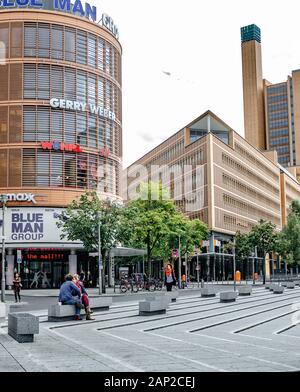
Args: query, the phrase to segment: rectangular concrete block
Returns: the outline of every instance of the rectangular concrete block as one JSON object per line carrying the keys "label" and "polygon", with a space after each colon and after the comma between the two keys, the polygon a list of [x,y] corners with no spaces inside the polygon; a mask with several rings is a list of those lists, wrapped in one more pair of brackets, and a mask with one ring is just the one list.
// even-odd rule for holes
{"label": "rectangular concrete block", "polygon": [[274,284],[273,290],[274,294],[282,294],[284,291],[284,287],[282,286],[277,285],[276,287]]}
{"label": "rectangular concrete block", "polygon": [[246,285],[244,286],[240,286],[238,287],[238,291],[240,296],[250,296],[252,293],[252,286]]}
{"label": "rectangular concrete block", "polygon": [[166,292],[165,294],[165,298],[166,296],[169,300],[169,302],[176,302],[179,295],[178,291],[174,291],[170,292]]}
{"label": "rectangular concrete block", "polygon": [[266,284],[265,287],[266,290],[269,290],[271,285],[270,284]]}
{"label": "rectangular concrete block", "polygon": [[270,286],[270,291],[274,291],[274,288],[278,288],[276,287],[280,286],[276,283],[272,283]]}
{"label": "rectangular concrete block", "polygon": [[8,312],[8,305],[5,303],[0,302],[0,322],[4,322],[7,316]]}
{"label": "rectangular concrete block", "polygon": [[[73,320],[75,316],[75,305],[60,305],[57,303],[49,306],[48,311],[48,321],[55,322],[60,321],[64,321]],[[94,310],[102,311],[109,310],[109,308],[112,304],[112,297],[89,297],[90,303],[90,307]],[[81,311],[81,315],[85,315],[85,311],[83,308]]]}
{"label": "rectangular concrete block", "polygon": [[287,282],[286,287],[288,289],[294,289],[295,287],[295,283],[293,282]]}
{"label": "rectangular concrete block", "polygon": [[232,291],[229,291],[225,292],[221,292],[220,295],[220,302],[235,302],[238,295],[238,292]]}
{"label": "rectangular concrete block", "polygon": [[39,333],[39,318],[31,314],[27,313],[9,313],[8,316],[8,334],[20,343],[33,342],[34,340],[34,335]]}
{"label": "rectangular concrete block", "polygon": [[281,282],[281,286],[286,287],[287,287],[288,282]]}
{"label": "rectangular concrete block", "polygon": [[205,298],[214,297],[216,296],[216,293],[214,288],[212,287],[206,287],[201,289],[201,297]]}
{"label": "rectangular concrete block", "polygon": [[140,301],[139,304],[139,315],[143,315],[142,316],[146,315],[165,314],[169,302],[169,298],[160,296],[162,297],[152,297],[148,298],[144,301]]}

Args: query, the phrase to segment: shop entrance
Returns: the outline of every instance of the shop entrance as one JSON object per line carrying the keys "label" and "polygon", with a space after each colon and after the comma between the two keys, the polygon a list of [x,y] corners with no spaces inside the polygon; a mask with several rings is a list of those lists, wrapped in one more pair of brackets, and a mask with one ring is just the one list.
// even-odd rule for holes
{"label": "shop entrance", "polygon": [[22,263],[20,264],[15,263],[14,272],[20,272],[22,281],[23,288],[28,289],[52,289],[59,288],[64,281],[64,276],[68,273],[69,267],[69,259],[68,261],[69,251],[55,249],[29,250],[22,250]]}

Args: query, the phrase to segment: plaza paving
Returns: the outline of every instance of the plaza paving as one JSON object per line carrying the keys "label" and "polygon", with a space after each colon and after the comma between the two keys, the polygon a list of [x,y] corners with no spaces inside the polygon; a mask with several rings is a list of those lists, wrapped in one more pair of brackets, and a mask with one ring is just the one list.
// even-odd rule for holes
{"label": "plaza paving", "polygon": [[49,323],[43,310],[31,312],[40,315],[40,333],[35,339],[35,343],[19,344],[7,335],[7,329],[4,324],[0,330],[0,371],[100,371],[141,372],[145,371],[200,372],[248,371],[257,372],[266,371],[281,372],[300,371],[300,287],[290,290],[286,289],[283,295],[277,295],[261,287],[254,287],[252,297],[239,297],[236,303],[219,303],[219,294],[214,298],[200,298],[199,292],[190,291],[180,295],[176,303],[170,304],[166,315],[146,316],[138,316],[138,306],[137,297],[131,297],[126,303],[115,301],[109,311],[94,313],[95,321]]}

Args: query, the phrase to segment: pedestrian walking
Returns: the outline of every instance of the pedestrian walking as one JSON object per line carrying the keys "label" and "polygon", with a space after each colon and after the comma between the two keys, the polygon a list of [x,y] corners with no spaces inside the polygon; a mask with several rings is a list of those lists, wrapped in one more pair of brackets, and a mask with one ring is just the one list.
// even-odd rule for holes
{"label": "pedestrian walking", "polygon": [[21,298],[20,293],[22,285],[21,280],[21,279],[18,273],[16,273],[14,278],[13,281],[13,288],[15,299],[16,304],[18,301],[18,299],[20,303],[21,302]]}
{"label": "pedestrian walking", "polygon": [[168,292],[170,292],[172,291],[172,287],[176,285],[176,280],[174,270],[172,265],[168,263],[165,269],[165,284]]}
{"label": "pedestrian walking", "polygon": [[75,320],[82,320],[81,315],[80,317],[81,311],[81,309],[84,308],[84,307],[81,300],[81,292],[79,288],[73,282],[73,275],[69,274],[65,276],[65,281],[62,285],[60,289],[59,298],[59,302],[63,305],[74,305],[75,307]]}
{"label": "pedestrian walking", "polygon": [[78,287],[81,292],[81,300],[84,306],[86,314],[86,320],[94,320],[91,316],[91,315],[93,312],[90,307],[90,304],[88,294],[83,284],[80,280],[80,278],[78,274],[75,274],[73,277],[73,281],[77,287]]}

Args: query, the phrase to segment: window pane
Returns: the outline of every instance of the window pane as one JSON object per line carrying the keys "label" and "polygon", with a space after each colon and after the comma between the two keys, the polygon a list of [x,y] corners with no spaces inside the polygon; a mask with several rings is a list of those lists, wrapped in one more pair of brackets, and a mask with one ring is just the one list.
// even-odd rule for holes
{"label": "window pane", "polygon": [[103,72],[104,68],[104,49],[105,45],[103,40],[101,39],[99,39],[98,44],[98,69],[102,70]]}
{"label": "window pane", "polygon": [[66,28],[65,31],[65,60],[68,61],[75,61],[75,30],[70,28]]}
{"label": "window pane", "polygon": [[50,163],[49,161],[50,155],[49,151],[38,151],[37,154],[37,162],[36,169],[37,173],[36,180],[37,186],[49,186],[49,179]]}
{"label": "window pane", "polygon": [[50,58],[50,28],[49,24],[40,24],[39,22],[38,27],[38,57]]}
{"label": "window pane", "polygon": [[73,112],[67,112],[66,110],[65,115],[65,132],[64,139],[65,143],[75,144],[76,143],[75,120],[75,113]]}
{"label": "window pane", "polygon": [[89,118],[89,147],[96,148],[97,146],[97,135],[96,122],[96,118],[94,115],[90,115]]}
{"label": "window pane", "polygon": [[37,28],[36,23],[25,23],[24,45],[25,46],[24,51],[24,56],[27,57],[36,57],[36,53],[37,35]]}
{"label": "window pane", "polygon": [[38,142],[45,141],[50,141],[50,121],[49,108],[38,107],[37,110],[37,140]]}
{"label": "window pane", "polygon": [[88,94],[89,104],[91,104],[95,105],[96,103],[96,77],[94,76],[89,76],[88,79]]}
{"label": "window pane", "polygon": [[49,100],[50,98],[50,69],[49,65],[38,65],[38,99],[45,100]]}
{"label": "window pane", "polygon": [[58,110],[59,111],[52,110],[52,125],[51,140],[54,141],[58,141],[62,142],[63,138],[62,139],[63,131],[63,120],[62,111]]}
{"label": "window pane", "polygon": [[86,73],[77,72],[77,100],[80,102],[86,103],[87,87],[87,77]]}
{"label": "window pane", "polygon": [[63,154],[59,152],[51,152],[51,172],[50,181],[51,181],[50,185],[56,187],[61,187],[63,183],[63,172],[62,167],[63,169],[63,164],[62,157],[63,159]]}
{"label": "window pane", "polygon": [[88,40],[88,65],[95,68],[96,66],[96,37],[94,36],[89,35]]}
{"label": "window pane", "polygon": [[63,35],[62,26],[54,25],[52,27],[52,50],[51,57],[54,59],[63,59]]}
{"label": "window pane", "polygon": [[57,98],[63,98],[63,69],[64,68],[60,67],[53,66],[51,70],[52,93],[51,96]]}
{"label": "window pane", "polygon": [[87,128],[86,115],[84,114],[77,113],[77,143],[81,145],[82,146],[87,146]]}
{"label": "window pane", "polygon": [[23,111],[23,141],[26,142],[35,142],[36,140],[36,108],[32,106],[24,106]]}
{"label": "window pane", "polygon": [[36,99],[36,66],[33,64],[24,64],[24,99]]}
{"label": "window pane", "polygon": [[87,64],[87,38],[85,33],[83,32],[79,32],[78,30],[77,35],[77,43],[76,47],[77,53],[77,62],[81,64]]}
{"label": "window pane", "polygon": [[36,184],[35,178],[36,174],[36,169],[35,171],[36,163],[36,151],[33,149],[24,149],[23,152],[23,171],[22,182],[23,186],[35,186]]}
{"label": "window pane", "polygon": [[75,86],[75,71],[71,69],[66,68],[65,71],[65,80],[64,84],[65,92],[65,99],[74,100],[76,99]]}

